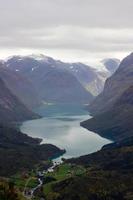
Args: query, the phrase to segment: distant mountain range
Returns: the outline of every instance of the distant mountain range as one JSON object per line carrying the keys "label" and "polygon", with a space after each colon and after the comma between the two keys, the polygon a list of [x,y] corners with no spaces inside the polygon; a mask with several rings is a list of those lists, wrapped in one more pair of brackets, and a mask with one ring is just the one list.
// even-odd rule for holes
{"label": "distant mountain range", "polygon": [[133,125],[132,121],[133,117],[133,53],[128,56],[121,62],[119,67],[115,73],[106,81],[105,86],[103,91],[91,104],[88,109],[94,116],[93,118],[85,122],[81,123],[82,125],[90,130],[97,132],[103,136],[106,137],[110,138],[114,140],[118,140],[123,139],[127,137],[133,136]]}
{"label": "distant mountain range", "polygon": [[21,121],[33,118],[38,116],[30,110],[42,104],[43,101],[47,102],[58,103],[75,103],[75,102],[84,104],[89,103],[94,99],[93,89],[97,91],[96,93],[102,90],[104,82],[108,73],[100,72],[84,64],[80,63],[65,63],[43,55],[32,55],[30,56],[15,56],[11,57],[4,61],[0,61],[0,122],[5,122]]}
{"label": "distant mountain range", "polygon": [[[73,103],[77,100],[77,103],[87,103],[91,102],[93,98],[103,90],[105,80],[113,72],[109,72],[107,69],[103,71],[99,71],[87,65],[80,63],[65,63],[58,60],[54,60],[53,58],[42,55],[31,55],[29,56],[13,56],[9,58],[2,62],[5,67],[4,71],[3,68],[1,70],[3,74],[2,77],[11,91],[27,106],[34,107],[38,105],[43,101],[55,103],[67,103],[65,102]],[[115,67],[118,66],[118,60],[112,58],[111,63],[113,59]],[[10,74],[10,78],[7,78],[9,75]],[[107,59],[109,63],[110,59]],[[17,81],[17,85],[15,81]],[[14,72],[14,74],[11,73]]]}

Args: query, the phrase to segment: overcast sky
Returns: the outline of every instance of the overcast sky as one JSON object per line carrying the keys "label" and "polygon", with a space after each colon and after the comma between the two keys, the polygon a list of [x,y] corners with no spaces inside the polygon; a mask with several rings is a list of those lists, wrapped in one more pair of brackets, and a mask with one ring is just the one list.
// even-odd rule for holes
{"label": "overcast sky", "polygon": [[0,0],[0,57],[4,57],[13,54],[22,54],[41,53],[66,61],[79,61],[91,63],[94,63],[101,59],[109,57],[114,57],[121,58],[133,51],[133,0]]}

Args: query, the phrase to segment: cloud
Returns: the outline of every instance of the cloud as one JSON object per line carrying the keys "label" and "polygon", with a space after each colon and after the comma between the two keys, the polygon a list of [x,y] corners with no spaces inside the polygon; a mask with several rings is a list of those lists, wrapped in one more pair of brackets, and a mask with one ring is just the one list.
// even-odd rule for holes
{"label": "cloud", "polygon": [[112,56],[125,54],[132,51],[133,37],[133,26],[132,22],[133,14],[132,10],[133,6],[133,1],[129,0],[90,0],[25,0],[0,0],[0,14],[1,12],[0,23],[1,30],[0,33],[0,54],[9,54],[9,52],[16,52],[16,53],[32,51],[34,52],[38,51],[51,54],[56,57],[59,55],[63,56],[62,59],[70,59],[88,61],[96,57],[101,58],[112,54]]}

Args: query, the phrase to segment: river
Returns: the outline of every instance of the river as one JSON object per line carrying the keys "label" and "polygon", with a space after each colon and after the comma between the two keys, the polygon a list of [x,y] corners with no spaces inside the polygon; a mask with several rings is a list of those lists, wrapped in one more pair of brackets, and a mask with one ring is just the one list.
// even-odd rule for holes
{"label": "river", "polygon": [[110,143],[111,141],[104,138],[103,138],[96,133],[89,131],[84,128],[80,126],[80,122],[92,117],[88,115],[88,113],[84,108],[84,106],[78,105],[69,105],[71,104],[65,105],[62,104],[58,105],[44,105],[35,110],[43,117],[40,119],[32,120],[24,122],[21,127],[21,131],[33,137],[38,137],[42,138],[44,143],[50,143],[55,145],[61,148],[66,150],[66,152],[63,156],[64,158],[68,158],[75,157],[87,154],[94,152],[98,150],[104,145]]}

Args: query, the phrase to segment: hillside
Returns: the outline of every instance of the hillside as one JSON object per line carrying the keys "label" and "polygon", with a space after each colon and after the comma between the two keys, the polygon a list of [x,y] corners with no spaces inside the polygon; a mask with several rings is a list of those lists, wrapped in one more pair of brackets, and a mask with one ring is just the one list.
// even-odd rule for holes
{"label": "hillside", "polygon": [[[51,183],[44,185],[44,193],[46,196],[46,200],[52,200],[50,199],[59,200],[85,200],[87,199],[92,200],[96,199],[97,200],[104,200],[102,199],[111,200],[131,200],[133,196],[133,153],[133,138],[129,138],[131,139],[124,140],[119,143],[116,143],[107,145],[99,151],[95,153],[77,158],[70,159],[65,161],[64,169],[66,174],[62,179],[64,180],[51,181]],[[60,177],[63,173],[59,175],[60,167],[54,172],[54,177]]]}
{"label": "hillside", "polygon": [[81,123],[82,126],[90,130],[94,131],[98,133],[102,136],[116,141],[127,137],[133,136],[133,126],[132,122],[133,114],[133,80],[132,76],[133,70],[133,54],[131,54],[123,60],[115,74],[110,78],[106,82],[104,91],[94,100],[90,106],[90,112],[94,114],[94,117],[89,120],[86,121]]}
{"label": "hillside", "polygon": [[13,121],[18,122],[25,120],[32,119],[38,117],[38,115],[33,113],[33,112],[28,109],[25,105],[21,103],[19,99],[14,95],[11,92],[6,86],[4,82],[0,79],[0,122],[6,122],[4,123],[15,122]]}
{"label": "hillside", "polygon": [[[36,139],[30,137],[25,134],[24,134],[12,127],[6,126],[8,125],[2,125],[1,123],[0,128],[0,176],[3,176],[8,177],[15,174],[33,169],[44,161],[46,161],[50,158],[57,155],[58,154],[62,154],[64,151],[61,150],[55,146],[50,144],[44,144],[40,145],[41,139],[36,138]],[[45,163],[44,166],[45,168]]]}
{"label": "hillside", "polygon": [[88,120],[81,123],[82,126],[92,131],[96,132],[102,136],[116,141],[130,136],[133,136],[133,125],[132,121],[133,117],[133,86],[132,86],[129,88],[122,94],[113,107],[113,108],[108,111],[101,114],[95,116],[91,119]]}
{"label": "hillside", "polygon": [[[21,122],[25,120],[28,120],[38,118],[39,116],[31,111],[22,103],[20,101],[7,87],[5,82],[0,78],[0,176],[3,176],[8,177],[19,172],[22,172],[27,171],[32,169],[36,166],[42,163],[42,161],[46,161],[50,158],[64,152],[58,148],[53,145],[49,144],[39,144],[42,140],[38,138],[34,139],[20,132],[16,126],[16,123]],[[3,75],[3,79],[8,77],[8,75],[10,76],[10,72],[8,73],[4,70],[2,69],[0,77],[1,76]],[[11,75],[9,82],[12,81],[15,76],[16,75]],[[16,81],[16,85],[17,84],[17,80],[13,80]]]}
{"label": "hillside", "polygon": [[31,109],[41,104],[41,99],[39,97],[38,93],[30,80],[26,78],[27,77],[23,75],[18,73],[17,71],[14,71],[8,68],[3,64],[0,64],[0,77],[4,82],[10,91],[25,105],[29,108]]}
{"label": "hillside", "polygon": [[78,103],[86,103],[92,101],[93,97],[79,82],[72,74],[64,70],[55,70],[53,69],[52,71],[47,73],[45,76],[41,81],[40,87],[41,95],[42,98],[49,102],[64,103],[74,103],[75,101]]}
{"label": "hillside", "polygon": [[132,76],[133,72],[133,54],[131,53],[130,55],[123,59],[119,66],[119,67],[115,73],[109,78],[107,80],[105,83],[105,86],[103,91],[91,104],[88,109],[94,115],[104,112],[112,108],[113,108],[113,106],[120,97],[124,91],[133,85],[133,80]]}

